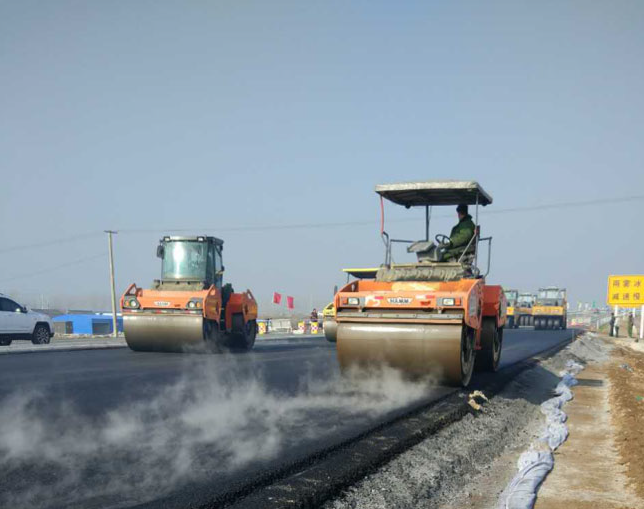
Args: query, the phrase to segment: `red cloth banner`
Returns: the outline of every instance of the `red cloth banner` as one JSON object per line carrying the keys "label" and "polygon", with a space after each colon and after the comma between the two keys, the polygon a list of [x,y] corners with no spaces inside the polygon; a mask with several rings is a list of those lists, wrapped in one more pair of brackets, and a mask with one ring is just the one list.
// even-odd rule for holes
{"label": "red cloth banner", "polygon": [[292,310],[293,308],[294,310],[294,298],[290,296],[287,296],[287,308]]}
{"label": "red cloth banner", "polygon": [[282,296],[280,293],[274,292],[273,297],[273,303],[276,304],[280,304],[281,302]]}

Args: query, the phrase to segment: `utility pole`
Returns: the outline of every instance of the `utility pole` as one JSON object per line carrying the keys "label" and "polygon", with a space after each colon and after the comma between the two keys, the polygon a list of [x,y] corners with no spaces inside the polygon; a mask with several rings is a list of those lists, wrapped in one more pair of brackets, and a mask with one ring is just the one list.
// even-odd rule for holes
{"label": "utility pole", "polygon": [[113,323],[113,337],[118,337],[117,313],[115,286],[114,264],[113,257],[113,248],[112,235],[118,233],[117,231],[105,230],[108,235],[109,256],[110,276],[111,292]]}

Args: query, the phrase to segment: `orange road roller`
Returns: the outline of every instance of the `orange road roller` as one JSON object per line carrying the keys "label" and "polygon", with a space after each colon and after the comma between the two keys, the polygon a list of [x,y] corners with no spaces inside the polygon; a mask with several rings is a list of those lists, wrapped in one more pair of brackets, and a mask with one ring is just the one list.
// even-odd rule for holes
{"label": "orange road roller", "polygon": [[[490,267],[491,237],[481,238],[478,222],[478,208],[492,203],[492,197],[475,181],[428,181],[375,186],[381,202],[381,235],[385,245],[385,262],[377,271],[373,279],[356,279],[340,289],[334,298],[338,360],[343,372],[355,366],[365,367],[387,365],[414,377],[430,376],[454,386],[468,386],[474,370],[496,371],[499,366],[503,341],[503,332],[507,317],[507,302],[501,286],[485,284]],[[423,207],[425,211],[424,239],[417,241],[391,238],[384,229],[384,199],[408,207]],[[430,221],[433,207],[459,205],[459,223],[450,236],[438,235],[430,241]],[[417,255],[416,263],[393,263],[392,248],[393,244],[407,244],[407,252]],[[487,243],[487,271],[483,275],[477,265],[480,245]],[[468,206],[475,206],[475,221],[468,213]]]}
{"label": "orange road roller", "polygon": [[214,352],[237,351],[247,351],[253,348],[257,331],[257,303],[250,289],[243,293],[235,293],[230,284],[223,284],[222,240],[211,236],[178,237],[166,236],[161,239],[157,249],[157,256],[162,260],[161,279],[154,281],[151,289],[142,289],[131,283],[121,298],[124,332],[127,344],[134,351],[164,351],[177,352],[207,350]]}

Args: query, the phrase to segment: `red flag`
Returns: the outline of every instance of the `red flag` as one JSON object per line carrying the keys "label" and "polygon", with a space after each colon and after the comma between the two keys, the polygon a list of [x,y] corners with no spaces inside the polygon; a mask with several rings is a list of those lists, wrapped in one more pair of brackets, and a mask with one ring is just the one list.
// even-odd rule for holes
{"label": "red flag", "polygon": [[294,298],[290,296],[287,296],[287,308],[292,310],[293,308],[294,310]]}
{"label": "red flag", "polygon": [[274,292],[273,297],[273,303],[275,304],[279,304],[281,303],[281,299],[282,297],[280,293]]}

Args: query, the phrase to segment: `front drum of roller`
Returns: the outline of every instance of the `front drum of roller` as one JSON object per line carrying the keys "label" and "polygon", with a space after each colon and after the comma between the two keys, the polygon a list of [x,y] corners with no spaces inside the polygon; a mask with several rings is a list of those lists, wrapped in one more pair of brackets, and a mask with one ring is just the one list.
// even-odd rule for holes
{"label": "front drum of roller", "polygon": [[323,323],[323,328],[326,339],[330,342],[335,343],[337,340],[337,322],[333,319],[325,319]]}
{"label": "front drum of roller", "polygon": [[366,367],[388,366],[399,370],[408,375],[433,377],[453,385],[462,385],[461,366],[461,345],[463,328],[461,324],[456,325],[365,323],[339,323],[337,330],[337,355],[340,366],[343,371],[355,366]]}
{"label": "front drum of roller", "polygon": [[141,351],[182,352],[204,348],[204,323],[203,316],[199,315],[143,314],[128,314],[123,316],[123,325],[125,338],[128,345],[132,350]]}

